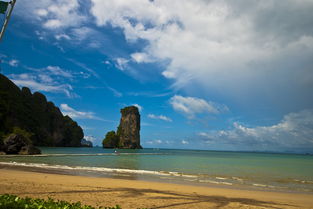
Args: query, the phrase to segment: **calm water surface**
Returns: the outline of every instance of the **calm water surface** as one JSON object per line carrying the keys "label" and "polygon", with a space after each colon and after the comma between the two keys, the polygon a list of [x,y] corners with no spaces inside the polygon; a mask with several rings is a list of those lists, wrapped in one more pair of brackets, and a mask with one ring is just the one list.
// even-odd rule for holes
{"label": "calm water surface", "polygon": [[143,179],[192,184],[226,186],[281,191],[304,192],[313,193],[313,156],[309,155],[281,154],[259,153],[233,152],[210,151],[188,150],[156,149],[128,150],[118,150],[118,154],[114,154],[114,150],[98,148],[41,148],[43,156],[0,156],[0,166],[16,166],[24,168],[32,168],[63,172],[69,174],[114,177],[123,177],[133,179]]}

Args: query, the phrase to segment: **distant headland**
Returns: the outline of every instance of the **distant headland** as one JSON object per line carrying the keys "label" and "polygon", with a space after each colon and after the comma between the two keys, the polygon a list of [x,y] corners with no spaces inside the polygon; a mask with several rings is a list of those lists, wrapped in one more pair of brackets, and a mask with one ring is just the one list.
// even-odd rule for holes
{"label": "distant headland", "polygon": [[120,110],[121,114],[120,124],[119,125],[116,132],[112,131],[108,132],[103,140],[102,145],[103,143],[103,148],[110,148],[133,149],[142,149],[141,145],[140,144],[140,115],[137,107],[133,106],[129,106]]}
{"label": "distant headland", "polygon": [[[86,143],[81,143],[84,136],[82,128],[73,120],[68,115],[64,116],[59,109],[51,102],[46,99],[45,95],[38,92],[31,93],[30,89],[26,87],[20,88],[4,75],[0,74],[0,151],[4,152],[8,151],[8,144],[15,145],[18,141],[22,144],[29,145],[40,146],[74,147],[87,146]],[[16,148],[18,150],[10,154],[17,154],[21,151]],[[7,138],[12,134],[20,136],[18,136]]]}

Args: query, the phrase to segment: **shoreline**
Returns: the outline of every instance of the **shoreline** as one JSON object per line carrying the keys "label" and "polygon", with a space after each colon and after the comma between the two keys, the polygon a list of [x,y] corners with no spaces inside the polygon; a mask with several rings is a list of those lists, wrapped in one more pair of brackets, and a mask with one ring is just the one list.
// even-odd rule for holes
{"label": "shoreline", "polygon": [[188,174],[182,174],[175,172],[140,170],[121,169],[113,168],[104,168],[90,167],[86,170],[87,167],[74,167],[62,165],[53,165],[33,163],[0,162],[0,169],[4,169],[35,172],[39,173],[56,174],[72,176],[79,176],[103,178],[117,179],[134,180],[149,182],[166,183],[172,183],[180,185],[185,185],[202,187],[234,189],[238,190],[253,191],[276,192],[282,193],[303,194],[309,194],[313,195],[312,190],[304,191],[306,190],[300,190],[280,189],[284,187],[271,186],[263,183],[242,184],[242,179],[235,177],[233,179],[239,180],[241,184],[236,184],[225,182],[225,180],[233,180],[222,177],[214,177],[217,179],[207,180],[203,180],[195,179],[198,177]]}
{"label": "shoreline", "polygon": [[64,200],[72,202],[80,201],[84,204],[95,206],[113,206],[117,204],[124,208],[222,208],[265,208],[269,207],[282,208],[311,208],[313,204],[313,194],[287,193],[280,192],[260,191],[243,190],[234,188],[228,188],[186,185],[160,182],[151,182],[139,180],[132,180],[100,177],[93,177],[46,173],[42,173],[34,171],[25,171],[7,168],[0,168],[0,194],[6,193],[18,195],[24,197],[26,196],[40,198],[46,198],[50,197],[54,199]]}

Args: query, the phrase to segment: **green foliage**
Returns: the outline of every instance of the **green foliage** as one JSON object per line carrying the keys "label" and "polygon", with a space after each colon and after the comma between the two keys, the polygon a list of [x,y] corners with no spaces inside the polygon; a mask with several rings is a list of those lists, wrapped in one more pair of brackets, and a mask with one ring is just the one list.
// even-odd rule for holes
{"label": "green foliage", "polygon": [[3,139],[5,135],[4,133],[0,131],[0,147],[3,142]]}
{"label": "green foliage", "polygon": [[14,127],[12,131],[12,133],[8,134],[6,137],[13,134],[18,134],[24,136],[22,137],[26,137],[25,138],[30,145],[31,143],[31,138],[32,138],[34,134],[18,127]]}
{"label": "green foliage", "polygon": [[118,148],[119,142],[119,138],[117,134],[116,135],[115,131],[108,131],[106,135],[102,142],[104,148]]}
{"label": "green foliage", "polygon": [[52,102],[48,102],[45,96],[39,92],[31,93],[30,89],[24,87],[20,89],[11,81],[6,77],[0,73],[0,132],[2,132],[2,136],[13,133],[12,127],[18,127],[26,132],[33,133],[33,137],[29,137],[35,146],[80,146],[81,139],[83,138],[83,132],[80,126],[68,116],[63,116],[60,110]]}
{"label": "green foliage", "polygon": [[[13,195],[6,194],[4,195],[0,195],[0,209],[94,209],[96,208],[91,206],[85,205],[81,205],[81,202],[71,203],[64,201],[59,201],[61,200],[56,201],[50,198],[47,200],[41,199],[27,198],[29,197],[23,198],[21,198],[17,196]],[[120,209],[122,208],[118,205],[114,206],[116,207],[99,207],[99,209]]]}

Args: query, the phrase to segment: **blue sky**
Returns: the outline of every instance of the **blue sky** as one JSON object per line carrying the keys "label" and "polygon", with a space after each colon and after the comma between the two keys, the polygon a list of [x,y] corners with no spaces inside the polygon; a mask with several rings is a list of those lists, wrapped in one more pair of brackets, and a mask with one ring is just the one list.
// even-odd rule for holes
{"label": "blue sky", "polygon": [[18,0],[4,38],[0,44],[1,72],[10,78],[19,86],[27,86],[33,91],[40,91],[58,106],[64,114],[68,114],[82,126],[86,138],[99,145],[107,131],[116,130],[120,116],[119,110],[125,106],[134,105],[140,107],[141,119],[141,144],[145,147],[223,150],[313,152],[313,33],[313,2],[304,0],[298,1],[257,1],[153,0],[117,0],[113,1],[97,0],[46,0],[36,1]]}

